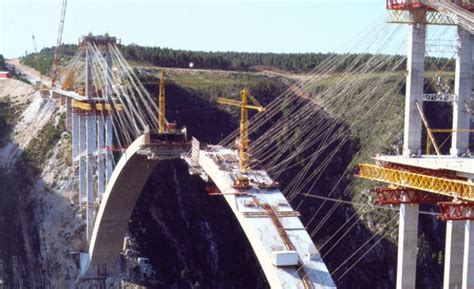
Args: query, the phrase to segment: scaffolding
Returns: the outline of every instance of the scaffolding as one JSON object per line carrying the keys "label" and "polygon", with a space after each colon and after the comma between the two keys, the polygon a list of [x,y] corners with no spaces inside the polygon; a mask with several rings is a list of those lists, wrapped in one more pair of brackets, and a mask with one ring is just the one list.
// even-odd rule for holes
{"label": "scaffolding", "polygon": [[470,183],[466,181],[444,178],[442,177],[406,171],[393,168],[387,168],[376,165],[368,164],[359,164],[357,176],[361,178],[388,183],[398,186],[444,195],[469,201],[474,201],[474,183]]}

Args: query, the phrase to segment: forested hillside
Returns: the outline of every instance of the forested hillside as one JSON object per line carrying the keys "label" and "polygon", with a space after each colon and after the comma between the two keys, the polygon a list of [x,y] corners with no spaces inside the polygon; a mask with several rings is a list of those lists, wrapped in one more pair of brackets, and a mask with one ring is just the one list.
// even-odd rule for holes
{"label": "forested hillside", "polygon": [[[294,72],[309,72],[325,60],[336,55],[332,53],[260,53],[238,52],[208,52],[200,51],[180,50],[158,47],[148,47],[133,44],[119,46],[126,60],[154,66],[180,68],[189,68],[191,63],[195,69],[210,69],[240,71],[252,71],[263,69],[273,69]],[[54,51],[54,47],[42,49],[40,53],[40,67],[39,69],[42,74],[49,74],[52,62],[52,56]],[[438,70],[442,68],[446,70],[454,70],[454,61],[447,59],[443,59],[427,58],[426,63],[427,70]],[[78,49],[78,45],[63,45],[61,48],[61,54],[65,60],[73,56]],[[354,60],[360,54],[352,54],[345,61],[338,66],[338,71],[344,71]],[[21,58],[22,62],[32,67],[36,67],[35,54],[29,54]],[[395,55],[393,60],[397,61],[404,56]],[[369,59],[372,54],[364,54],[364,59]],[[383,71],[389,68],[381,66],[379,69]],[[361,61],[359,65],[364,65],[365,61]]]}

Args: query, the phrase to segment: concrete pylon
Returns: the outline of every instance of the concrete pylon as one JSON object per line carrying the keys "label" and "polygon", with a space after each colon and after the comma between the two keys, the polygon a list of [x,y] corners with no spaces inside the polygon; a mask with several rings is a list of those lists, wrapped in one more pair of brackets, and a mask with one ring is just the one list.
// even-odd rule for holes
{"label": "concrete pylon", "polygon": [[79,148],[79,116],[77,112],[72,112],[71,115],[71,122],[72,126],[71,130],[72,136],[72,159],[74,163],[76,157],[78,156]]}
{"label": "concrete pylon", "polygon": [[405,156],[417,155],[421,153],[421,144],[422,122],[421,117],[417,109],[416,104],[417,103],[421,104],[423,100],[424,78],[424,65],[426,34],[426,26],[421,24],[412,24],[409,29],[408,46],[407,67],[408,73],[406,86],[405,107],[404,136],[404,144],[403,151]]}
{"label": "concrete pylon", "polygon": [[465,223],[463,222],[449,220],[451,221],[447,221],[446,228],[445,260],[444,269],[443,289],[461,289],[463,269],[463,261],[464,239],[464,233]]}
{"label": "concrete pylon", "polygon": [[[113,170],[113,155],[112,151],[113,145],[113,137],[112,116],[110,111],[109,113],[104,115],[103,123],[105,132],[105,154],[104,159],[105,179],[105,183],[104,192]],[[106,49],[105,60],[106,62],[104,74],[106,77],[105,93],[105,97],[109,103],[113,102],[112,74],[112,61],[110,48],[110,44],[108,44]]]}
{"label": "concrete pylon", "polygon": [[91,239],[93,229],[95,208],[95,199],[96,199],[94,191],[94,175],[96,167],[95,154],[97,150],[96,145],[97,139],[96,120],[96,116],[92,115],[87,115],[87,121],[86,125],[87,129],[87,144],[86,167],[86,184],[87,206],[87,213],[86,217],[87,225],[87,240]]}
{"label": "concrete pylon", "polygon": [[464,224],[465,227],[464,232],[464,245],[463,266],[462,285],[462,289],[469,289],[474,288],[474,221],[465,221]]}
{"label": "concrete pylon", "polygon": [[458,156],[469,152],[469,132],[460,130],[470,130],[470,113],[469,109],[471,105],[472,90],[473,56],[473,38],[471,34],[462,27],[458,27],[458,49],[456,61],[455,86],[455,92],[456,98],[453,104],[453,129],[452,142],[450,151],[451,155]]}
{"label": "concrete pylon", "polygon": [[101,199],[105,191],[106,182],[105,173],[105,156],[106,152],[105,147],[105,124],[104,119],[108,115],[97,115],[97,144],[98,148],[97,149],[98,153],[97,158],[97,175],[98,187],[97,185],[99,199]]}
{"label": "concrete pylon", "polygon": [[86,160],[85,156],[86,150],[86,134],[87,136],[86,129],[86,114],[78,114],[78,126],[79,136],[78,140],[79,142],[77,156],[79,156],[79,205],[82,206],[84,202],[84,199],[86,195]]}
{"label": "concrete pylon", "polygon": [[113,130],[112,119],[110,115],[106,117],[105,122],[105,144],[107,149],[106,160],[106,184],[109,181],[113,172],[113,154],[112,150],[113,146]]}
{"label": "concrete pylon", "polygon": [[[86,177],[85,181],[87,202],[86,211],[87,233],[87,240],[91,240],[94,220],[95,204],[94,183],[94,178],[96,163],[94,154],[97,152],[97,130],[96,117],[92,112],[85,116],[86,126]],[[93,86],[92,63],[92,58],[88,49],[86,52],[86,99],[93,99]]]}
{"label": "concrete pylon", "polygon": [[[422,121],[416,106],[416,102],[422,104],[424,88],[424,64],[426,41],[426,26],[422,24],[411,24],[409,28],[408,43],[407,66],[408,73],[406,90],[405,103],[404,138],[403,150],[403,154],[408,157],[421,154],[421,143]],[[410,205],[406,204],[400,204],[400,211],[397,268],[397,274],[396,289],[410,289],[415,288],[416,282],[417,246],[418,233],[419,205],[417,204]],[[421,22],[425,15],[425,11],[414,11],[410,13],[414,22]]]}
{"label": "concrete pylon", "polygon": [[66,119],[65,126],[67,131],[71,131],[72,129],[72,102],[71,98],[67,97],[66,100]]}
{"label": "concrete pylon", "polygon": [[414,205],[402,204],[400,207],[400,215],[399,228],[398,245],[397,274],[396,289],[411,289],[415,288],[416,280],[417,247],[418,227],[419,211],[418,213],[419,206],[418,204]]}

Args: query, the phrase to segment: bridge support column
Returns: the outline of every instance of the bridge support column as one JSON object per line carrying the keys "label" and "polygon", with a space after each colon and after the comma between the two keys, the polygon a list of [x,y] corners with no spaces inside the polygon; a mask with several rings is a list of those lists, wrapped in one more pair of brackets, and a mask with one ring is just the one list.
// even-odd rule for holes
{"label": "bridge support column", "polygon": [[79,204],[81,208],[85,200],[86,192],[86,159],[85,155],[86,151],[86,115],[80,113],[78,119],[79,125],[78,123],[79,129],[79,143],[78,147],[79,165]]}
{"label": "bridge support column", "polygon": [[113,150],[112,152],[113,144],[113,130],[112,119],[110,115],[106,117],[105,122],[105,144],[107,153],[106,156],[106,184],[109,181],[113,171]]}
{"label": "bridge support column", "polygon": [[[417,155],[421,153],[421,140],[422,126],[421,117],[417,110],[416,103],[422,103],[424,87],[424,67],[426,32],[426,26],[422,24],[411,24],[409,30],[408,41],[407,68],[408,72],[405,101],[404,139],[403,152],[405,156]],[[419,205],[400,204],[400,210],[399,231],[397,269],[397,276],[396,289],[402,289],[415,288],[416,281],[417,248],[419,209]],[[414,22],[421,23],[425,16],[425,12],[421,10],[411,12],[411,16]]]}
{"label": "bridge support column", "polygon": [[462,289],[467,289],[474,288],[474,221],[468,221],[465,221],[464,241],[463,271],[462,284]]}
{"label": "bridge support column", "polygon": [[[71,120],[72,126],[71,130],[72,138],[72,157],[73,167],[75,167],[79,165],[75,163],[78,161],[80,150],[80,139],[79,118],[79,114],[76,112],[72,111],[71,114]],[[80,207],[81,201],[81,193],[79,190],[79,196],[78,203]],[[80,188],[80,183],[79,186]]]}
{"label": "bridge support column", "polygon": [[417,245],[418,227],[418,218],[419,204],[412,205],[402,204],[400,206],[399,237],[398,242],[397,276],[396,289],[402,289],[415,288],[416,278]]}
{"label": "bridge support column", "polygon": [[97,134],[96,125],[96,116],[89,114],[87,117],[87,151],[86,160],[87,158],[86,169],[87,172],[86,177],[86,183],[87,205],[87,213],[86,217],[87,221],[87,240],[91,239],[93,227],[95,208],[94,180],[95,164],[96,142],[97,140],[96,132]]}
{"label": "bridge support column", "polygon": [[[423,99],[424,77],[424,66],[426,34],[426,26],[421,24],[411,24],[409,30],[408,49],[407,68],[408,72],[406,88],[405,107],[404,136],[404,146],[403,150],[405,156],[417,155],[421,153],[421,143],[422,123],[421,118],[416,106],[416,103],[422,104]],[[411,12],[415,21],[420,16],[418,11]]]}
{"label": "bridge support column", "polygon": [[73,163],[78,155],[79,149],[79,116],[76,112],[72,112],[71,115],[71,120],[72,126],[71,130],[72,138],[72,157]]}
{"label": "bridge support column", "polygon": [[65,126],[67,131],[71,131],[72,129],[72,108],[71,104],[72,102],[71,98],[67,97],[66,100],[66,115]]}
{"label": "bridge support column", "polygon": [[97,169],[98,191],[98,196],[101,200],[105,190],[106,185],[105,170],[105,156],[106,152],[105,147],[105,127],[104,118],[109,117],[106,115],[97,115],[97,142],[98,146],[97,151],[98,151],[97,162],[98,167]]}
{"label": "bridge support column", "polygon": [[447,221],[446,228],[446,239],[444,272],[443,287],[445,289],[454,289],[461,288],[463,267],[464,232],[465,223],[460,221]]}
{"label": "bridge support column", "polygon": [[451,155],[461,155],[469,152],[469,132],[460,130],[470,130],[470,114],[469,110],[471,103],[472,92],[473,54],[473,39],[471,34],[462,27],[458,27],[458,49],[456,62],[455,85],[455,92],[456,98],[453,104],[453,130],[451,150],[450,151]]}
{"label": "bridge support column", "polygon": [[[105,116],[105,144],[106,148],[105,165],[105,183],[107,184],[112,174],[113,170],[113,154],[112,150],[113,146],[113,135],[112,116],[113,115],[109,114]],[[111,55],[110,46],[107,46],[105,57],[106,62],[105,69],[106,80],[105,95],[107,100],[111,100],[113,96],[112,79],[112,60]]]}

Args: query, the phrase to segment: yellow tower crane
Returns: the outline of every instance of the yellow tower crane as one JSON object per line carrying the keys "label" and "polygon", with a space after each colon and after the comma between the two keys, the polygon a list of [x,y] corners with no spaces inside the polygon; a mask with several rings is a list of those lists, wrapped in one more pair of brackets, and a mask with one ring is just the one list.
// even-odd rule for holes
{"label": "yellow tower crane", "polygon": [[[220,104],[233,106],[240,107],[241,111],[240,129],[239,152],[239,167],[241,173],[245,173],[250,170],[249,161],[249,139],[248,135],[249,127],[248,113],[248,109],[253,109],[262,112],[266,109],[259,104],[257,100],[250,94],[247,88],[243,88],[240,92],[241,101],[219,97],[216,101]],[[253,104],[248,105],[248,98]]]}
{"label": "yellow tower crane", "polygon": [[158,121],[159,133],[162,134],[166,132],[165,108],[165,88],[164,75],[163,71],[160,71],[159,95],[159,104]]}

